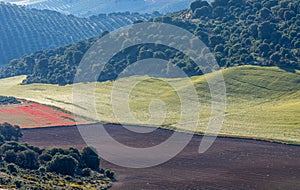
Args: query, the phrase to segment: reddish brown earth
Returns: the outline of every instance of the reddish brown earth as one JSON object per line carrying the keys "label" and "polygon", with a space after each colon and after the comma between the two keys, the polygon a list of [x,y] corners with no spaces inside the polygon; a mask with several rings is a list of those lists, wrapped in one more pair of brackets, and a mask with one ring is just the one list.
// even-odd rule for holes
{"label": "reddish brown earth", "polygon": [[[286,145],[244,139],[224,138],[218,138],[210,149],[206,153],[202,154],[197,153],[202,136],[194,136],[192,140],[189,144],[181,153],[171,160],[166,163],[155,167],[144,169],[130,169],[117,166],[103,160],[100,167],[113,169],[117,175],[117,181],[113,185],[113,190],[124,189],[134,190],[147,189],[155,190],[164,189],[176,189],[180,190],[189,189],[211,189],[215,190],[224,189],[262,189],[267,190],[271,189],[300,190],[300,146]],[[85,145],[76,127],[58,127],[56,128],[28,129],[23,131],[24,135],[22,140],[33,145],[48,147],[56,146],[63,147],[75,146],[82,149]],[[137,135],[127,131],[118,126],[111,125],[106,127],[109,132],[119,141],[128,145],[139,147],[146,147],[151,143],[159,144],[173,133],[170,131],[159,129],[149,135]]]}

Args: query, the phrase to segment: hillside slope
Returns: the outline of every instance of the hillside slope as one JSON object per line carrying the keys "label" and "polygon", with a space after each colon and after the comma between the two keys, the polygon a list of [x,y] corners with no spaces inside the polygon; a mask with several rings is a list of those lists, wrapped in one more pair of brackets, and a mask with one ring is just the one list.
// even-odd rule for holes
{"label": "hillside slope", "polygon": [[[225,135],[240,136],[271,139],[289,142],[300,142],[300,72],[293,73],[285,71],[276,67],[241,66],[239,67],[234,67],[223,70],[227,92],[227,107],[224,124],[221,133]],[[161,80],[151,79],[141,76],[122,80],[131,80],[146,79],[134,88],[131,94],[130,104],[130,108],[134,116],[140,119],[140,122],[134,124],[141,124],[152,125],[148,122],[149,116],[149,104],[152,100],[159,99],[163,100],[168,108],[167,118],[164,124],[168,127],[174,128],[180,117],[180,102],[176,93],[168,84]],[[0,80],[0,95],[11,96],[33,100],[41,103],[54,105],[73,112],[73,106],[80,108],[84,116],[91,117],[90,113],[85,109],[89,104],[86,94],[82,94],[84,100],[81,105],[73,105],[72,100],[72,88],[77,84],[62,86],[43,84],[19,85],[26,76],[21,76]],[[111,89],[114,82],[103,82],[97,83],[96,94],[97,111],[102,121],[109,122],[117,122],[112,110],[111,101]],[[199,125],[198,132],[204,132],[210,115],[210,95],[205,76],[196,76],[191,78],[198,92],[201,104],[200,120]],[[175,83],[185,89],[185,82],[181,79],[162,79],[169,82],[170,84]],[[84,85],[93,88],[93,83]],[[189,130],[190,126],[187,124],[184,129]],[[213,77],[215,74],[209,74],[208,77]]]}
{"label": "hillside slope", "polygon": [[60,46],[75,43],[79,41],[87,39],[91,37],[99,35],[104,31],[111,31],[130,24],[138,20],[147,20],[155,15],[148,14],[142,15],[137,13],[133,14],[127,13],[121,13],[105,15],[95,16],[91,18],[80,18],[73,16],[68,16],[57,12],[46,10],[42,11],[34,9],[30,9],[14,5],[6,4],[0,1],[0,29],[1,33],[0,40],[0,64],[6,64],[11,60],[15,58],[20,58],[22,55],[29,54],[35,51],[49,49]]}
{"label": "hillside slope", "polygon": [[[205,1],[196,1],[192,3],[190,9],[156,18],[151,21],[169,23],[181,27],[193,33],[203,41],[214,55],[220,66],[225,68],[240,65],[278,66],[291,71],[300,68],[300,0],[275,0],[271,3],[267,0],[262,1],[254,0],[241,1],[237,2],[232,0],[217,0],[210,4]],[[64,85],[73,83],[73,79],[78,65],[86,49],[82,49],[79,43],[67,48],[68,50],[62,53],[60,48],[50,51],[38,52],[32,55],[26,56],[19,60],[13,62],[6,68],[0,70],[0,78],[8,77],[22,74],[29,75],[23,84],[38,83],[47,83]],[[105,76],[98,81],[113,80],[117,78],[119,71],[134,63],[139,60],[154,58],[164,59],[179,67],[189,76],[201,75],[202,73],[196,65],[185,55],[169,47],[158,45],[143,44],[128,48],[120,53],[111,61],[107,70],[105,70]],[[204,50],[199,57],[203,62],[210,62],[210,56]],[[184,36],[179,36],[173,40],[184,39]],[[130,37],[125,38],[126,41],[131,41]],[[97,63],[90,68],[97,68]],[[149,34],[148,38],[151,39],[153,36]],[[189,40],[192,46],[193,40]]]}
{"label": "hillside slope", "polygon": [[15,0],[13,3],[24,5],[30,8],[54,10],[62,13],[71,14],[78,16],[82,16],[87,17],[93,15],[97,15],[101,13],[123,12],[130,11],[128,12],[151,13],[158,10],[161,13],[167,13],[187,9],[189,5],[193,0],[159,0],[155,1],[149,0],[78,0],[74,1],[66,0],[42,0],[19,1]]}

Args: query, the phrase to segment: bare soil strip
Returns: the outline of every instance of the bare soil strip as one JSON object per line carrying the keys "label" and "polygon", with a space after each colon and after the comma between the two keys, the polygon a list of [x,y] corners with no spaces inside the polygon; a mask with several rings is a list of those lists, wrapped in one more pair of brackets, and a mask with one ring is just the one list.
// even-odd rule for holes
{"label": "bare soil strip", "polygon": [[[224,138],[218,138],[212,147],[204,154],[197,153],[202,136],[194,136],[192,140],[184,150],[174,158],[166,163],[155,167],[143,169],[130,169],[117,166],[103,160],[100,167],[113,169],[117,175],[117,180],[113,186],[112,190],[125,189],[147,189],[151,190],[166,189],[190,190],[195,189],[253,189],[283,189],[296,190],[300,189],[300,146],[289,145],[244,139]],[[33,145],[45,147],[67,147],[74,146],[81,148],[85,146],[85,142],[81,137],[76,127],[55,127],[51,128],[29,129],[23,130],[24,136],[21,140]],[[107,125],[106,128],[114,138],[121,142],[134,147],[147,147],[152,144],[159,144],[171,135],[174,132],[166,130],[159,129],[152,133],[147,135],[138,135],[128,131],[117,125]]]}

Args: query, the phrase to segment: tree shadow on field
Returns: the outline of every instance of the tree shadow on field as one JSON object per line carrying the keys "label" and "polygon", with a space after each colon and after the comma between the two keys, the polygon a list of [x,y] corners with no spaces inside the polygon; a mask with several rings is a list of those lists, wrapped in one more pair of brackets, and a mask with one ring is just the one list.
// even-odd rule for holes
{"label": "tree shadow on field", "polygon": [[296,73],[296,71],[300,69],[300,68],[294,67],[280,66],[279,67],[279,68],[287,72]]}

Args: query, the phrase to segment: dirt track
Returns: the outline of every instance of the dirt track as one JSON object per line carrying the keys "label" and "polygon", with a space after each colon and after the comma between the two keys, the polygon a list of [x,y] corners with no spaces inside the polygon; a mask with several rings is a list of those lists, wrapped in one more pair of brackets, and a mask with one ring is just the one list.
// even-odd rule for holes
{"label": "dirt track", "polygon": [[[218,138],[212,147],[206,153],[202,154],[197,153],[202,136],[194,136],[192,140],[186,148],[177,156],[168,162],[159,166],[146,169],[129,169],[116,166],[102,160],[101,167],[111,168],[117,173],[117,182],[114,183],[112,190],[125,189],[150,189],[154,190],[165,189],[176,189],[180,190],[189,189],[213,189],[217,190],[222,189],[267,189],[300,190],[300,146],[291,146],[252,140],[225,138]],[[50,147],[54,146],[65,147],[75,146],[81,149],[85,144],[76,127],[59,127],[55,128],[33,129],[23,131],[24,135],[22,140],[33,145],[45,147]],[[148,146],[149,142],[158,144],[166,139],[172,132],[160,129],[148,136],[142,135],[136,135],[123,129],[119,126],[106,126],[107,130],[116,138],[121,142],[134,146],[141,147]]]}

